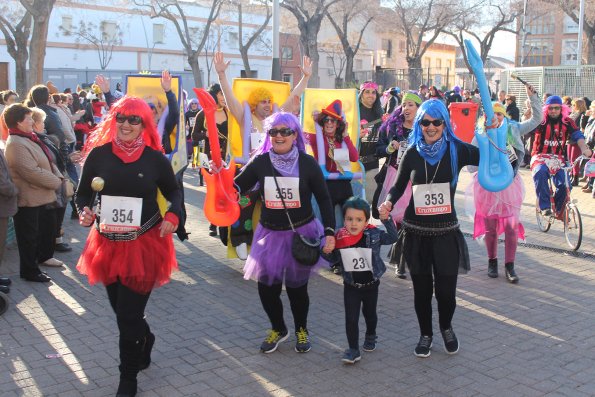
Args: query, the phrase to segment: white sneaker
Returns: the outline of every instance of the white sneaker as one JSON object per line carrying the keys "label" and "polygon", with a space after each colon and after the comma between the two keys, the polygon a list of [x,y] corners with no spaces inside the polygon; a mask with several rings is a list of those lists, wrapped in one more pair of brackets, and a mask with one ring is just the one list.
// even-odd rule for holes
{"label": "white sneaker", "polygon": [[244,260],[246,260],[248,255],[247,250],[247,244],[245,243],[241,243],[241,244],[236,247],[235,246],[236,253],[239,259]]}
{"label": "white sneaker", "polygon": [[65,263],[55,258],[51,258],[42,263],[40,263],[40,265],[50,267],[64,267],[65,265]]}

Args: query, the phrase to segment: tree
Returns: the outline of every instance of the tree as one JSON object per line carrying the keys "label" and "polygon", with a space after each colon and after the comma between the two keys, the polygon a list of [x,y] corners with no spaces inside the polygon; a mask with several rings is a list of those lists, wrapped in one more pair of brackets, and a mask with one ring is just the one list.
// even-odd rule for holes
{"label": "tree", "polygon": [[[328,43],[322,43],[320,49],[322,53],[327,55],[331,60],[333,71],[335,78],[335,88],[343,88],[344,85],[341,77],[346,64],[346,54],[341,44],[334,42]],[[344,79],[345,82],[352,81]],[[341,85],[338,87],[338,83]]]}
{"label": "tree", "polygon": [[[17,69],[16,78],[17,90],[22,96],[28,89],[29,85],[37,84],[43,82],[43,69],[45,57],[50,16],[56,0],[19,0],[19,2],[3,3],[0,21],[0,30],[3,34],[7,43],[8,51],[15,61]],[[27,61],[29,62],[29,76],[26,75]],[[19,3],[23,8],[17,7]],[[28,48],[26,43],[29,39]]]}
{"label": "tree", "polygon": [[[8,5],[4,5],[0,10],[0,30],[3,34],[6,42],[8,54],[15,60],[15,68],[16,90],[20,97],[24,97],[28,90],[27,75],[27,62],[29,57],[28,42],[31,32],[32,18],[31,14],[22,10],[13,11],[9,9]],[[18,21],[15,25],[11,20]]]}
{"label": "tree", "polygon": [[[411,88],[416,86],[422,81],[421,70],[421,60],[427,50],[444,30],[448,26],[467,13],[472,11],[476,8],[478,3],[466,3],[454,0],[391,0],[390,4],[395,14],[386,13],[384,17],[388,17],[387,23],[396,23],[404,34],[406,41],[406,58],[408,65],[408,78]],[[471,0],[472,2],[481,0]]]}
{"label": "tree", "polygon": [[311,59],[313,68],[312,74],[310,81],[314,87],[319,87],[319,76],[318,72],[319,68],[318,37],[322,21],[329,7],[341,0],[285,0],[279,5],[291,12],[297,21],[300,34],[300,41],[306,55]]}
{"label": "tree", "polygon": [[194,81],[196,87],[203,87],[201,72],[198,59],[207,41],[210,29],[212,24],[217,18],[221,9],[223,2],[222,0],[212,0],[208,17],[206,22],[199,27],[190,27],[188,23],[188,19],[184,10],[177,0],[134,0],[135,4],[142,7],[149,8],[151,12],[151,18],[163,18],[172,22],[175,27],[184,48],[187,59],[193,73]]}
{"label": "tree", "polygon": [[513,4],[504,0],[490,0],[476,13],[464,15],[457,19],[452,27],[444,29],[444,33],[453,37],[457,42],[462,51],[464,61],[470,73],[473,73],[468,62],[467,55],[464,44],[464,39],[471,37],[479,44],[479,52],[481,59],[485,64],[487,58],[495,37],[497,33],[503,31],[518,34],[520,28],[520,24],[513,24],[522,12],[522,4],[518,2]]}
{"label": "tree", "polygon": [[[592,2],[587,1],[585,8],[585,14],[583,24],[583,31],[587,40],[587,51],[588,55],[586,61],[587,64],[595,64],[595,9]],[[546,3],[555,4],[559,6],[576,24],[579,24],[579,0],[545,0]],[[582,54],[578,54],[579,57],[582,57]]]}
{"label": "tree", "polygon": [[113,54],[114,46],[122,44],[122,31],[119,24],[110,25],[109,22],[104,21],[98,26],[92,22],[80,21],[78,28],[73,30],[59,27],[59,30],[66,36],[75,36],[77,44],[82,40],[91,44],[97,51],[101,69],[105,70],[111,61]]}
{"label": "tree", "polygon": [[[345,83],[354,81],[353,68],[354,59],[359,49],[364,32],[375,16],[368,12],[369,8],[369,4],[356,0],[347,0],[336,4],[326,12],[326,16],[335,29],[345,55]],[[350,23],[354,21],[359,16],[363,23],[360,30],[352,35],[349,34]],[[350,44],[350,35],[352,40],[356,44]]]}
{"label": "tree", "polygon": [[[239,41],[239,49],[243,62],[245,72],[249,77],[251,74],[251,70],[249,62],[249,48],[257,42],[262,39],[262,34],[268,25],[272,16],[271,9],[267,3],[267,0],[262,0],[258,2],[260,7],[264,6],[266,13],[265,19],[259,27],[244,36],[243,11],[242,1],[238,0],[236,3],[239,23],[238,22],[239,35],[238,33]],[[246,42],[244,43],[245,38]]]}

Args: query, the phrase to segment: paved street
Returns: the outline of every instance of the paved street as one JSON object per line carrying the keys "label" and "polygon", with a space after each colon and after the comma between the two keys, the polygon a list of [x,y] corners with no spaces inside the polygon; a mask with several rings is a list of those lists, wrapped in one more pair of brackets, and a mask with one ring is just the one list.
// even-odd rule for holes
{"label": "paved street", "polygon": [[[327,271],[311,278],[309,327],[313,348],[307,355],[294,352],[294,335],[272,354],[260,354],[258,348],[269,324],[260,304],[255,282],[242,280],[242,261],[225,259],[226,251],[217,238],[209,237],[201,206],[206,188],[197,188],[197,171],[189,170],[186,175],[190,241],[176,244],[180,268],[168,285],[154,291],[147,307],[147,317],[157,337],[151,366],[139,375],[139,396],[574,396],[595,396],[595,288],[595,262],[591,256],[577,256],[520,245],[516,262],[520,285],[507,284],[502,271],[499,279],[489,279],[486,274],[487,261],[484,247],[468,238],[472,272],[459,278],[458,305],[453,324],[462,345],[458,356],[445,355],[436,317],[434,322],[435,342],[430,358],[418,359],[412,353],[419,336],[410,280],[396,279],[392,267],[382,279],[379,302],[378,350],[363,354],[362,360],[354,366],[344,366],[339,359],[346,345],[341,278]],[[71,219],[65,220],[66,238],[74,248],[72,253],[55,255],[69,264],[66,269],[47,269],[54,281],[48,286],[19,280],[17,248],[8,249],[0,272],[13,278],[9,309],[0,319],[0,393],[4,396],[114,396],[118,381],[117,327],[102,286],[90,286],[74,267],[88,232]],[[555,223],[549,233],[540,233],[535,226],[534,206],[535,198],[529,171],[522,171],[527,193],[523,211],[528,243],[566,250],[562,224]],[[594,254],[595,199],[575,188],[586,234],[581,251]],[[471,224],[463,217],[462,194],[470,177],[463,171],[460,179],[457,206],[464,232],[471,232]],[[293,327],[288,301],[283,293],[288,327]]]}

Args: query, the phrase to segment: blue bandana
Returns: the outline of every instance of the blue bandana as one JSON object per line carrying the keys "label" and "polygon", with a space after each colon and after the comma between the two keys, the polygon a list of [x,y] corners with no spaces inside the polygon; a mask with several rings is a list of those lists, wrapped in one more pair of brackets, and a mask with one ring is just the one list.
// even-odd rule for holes
{"label": "blue bandana", "polygon": [[416,145],[418,153],[431,165],[435,165],[443,156],[446,151],[447,146],[446,141],[444,133],[441,138],[432,144],[427,144],[424,139],[420,139]]}

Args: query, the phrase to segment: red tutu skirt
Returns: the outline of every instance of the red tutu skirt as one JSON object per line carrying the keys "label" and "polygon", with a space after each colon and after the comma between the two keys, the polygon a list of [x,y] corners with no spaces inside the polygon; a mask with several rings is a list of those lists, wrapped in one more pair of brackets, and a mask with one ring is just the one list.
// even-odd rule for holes
{"label": "red tutu skirt", "polygon": [[160,237],[159,227],[155,226],[134,241],[113,241],[103,236],[93,227],[89,234],[88,238],[77,265],[77,270],[82,274],[87,276],[89,283],[93,285],[100,282],[105,285],[112,284],[118,280],[124,285],[136,292],[144,294],[168,282],[172,271],[178,269],[173,243],[172,235]]}

